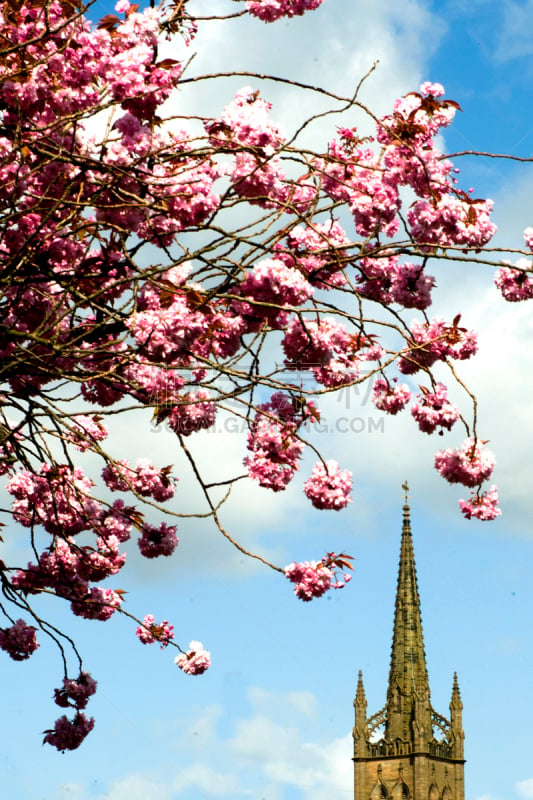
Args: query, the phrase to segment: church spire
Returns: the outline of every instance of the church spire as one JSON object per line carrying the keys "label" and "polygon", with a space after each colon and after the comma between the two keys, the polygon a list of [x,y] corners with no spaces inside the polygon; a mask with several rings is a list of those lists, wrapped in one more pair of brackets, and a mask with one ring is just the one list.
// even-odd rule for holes
{"label": "church spire", "polygon": [[394,621],[393,640],[386,703],[379,711],[368,716],[366,696],[361,672],[358,679],[355,699],[354,752],[354,800],[380,800],[384,798],[422,800],[437,798],[465,800],[464,783],[464,735],[462,727],[462,703],[457,676],[453,678],[449,720],[431,708],[428,676],[425,657],[419,596],[411,531],[408,486],[403,484],[405,495]]}
{"label": "church spire", "polygon": [[392,740],[399,738],[411,742],[418,748],[428,742],[432,737],[429,683],[424,648],[420,605],[410,521],[410,510],[408,500],[408,485],[404,482],[405,500],[403,508],[403,523],[396,597],[393,638],[386,708],[386,738]]}

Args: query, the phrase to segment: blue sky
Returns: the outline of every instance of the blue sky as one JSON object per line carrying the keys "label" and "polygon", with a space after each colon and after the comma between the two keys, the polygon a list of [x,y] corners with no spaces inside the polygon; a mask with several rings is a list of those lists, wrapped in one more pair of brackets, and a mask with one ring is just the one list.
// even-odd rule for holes
{"label": "blue sky", "polygon": [[[22,800],[192,800],[204,798],[271,800],[347,800],[352,797],[351,736],[357,669],[363,668],[370,714],[384,705],[390,651],[394,597],[401,526],[402,483],[407,477],[411,486],[412,521],[433,705],[447,715],[454,669],[458,672],[464,705],[467,798],[471,800],[527,800],[533,796],[529,722],[533,700],[533,627],[531,446],[533,439],[531,355],[533,306],[508,306],[495,294],[489,270],[450,265],[437,271],[439,288],[433,310],[446,316],[461,311],[466,324],[480,331],[481,353],[462,371],[480,400],[480,432],[499,458],[495,479],[501,488],[503,516],[492,523],[465,522],[456,505],[461,492],[445,484],[432,468],[432,452],[454,439],[437,440],[417,434],[408,416],[383,420],[361,394],[330,400],[326,419],[342,418],[349,429],[318,436],[323,452],[354,472],[354,502],[343,513],[311,511],[301,495],[301,480],[280,497],[253,487],[236,493],[223,518],[237,538],[283,564],[340,549],[355,556],[355,576],[348,588],[306,605],[296,600],[284,578],[247,562],[203,522],[182,523],[178,551],[167,563],[147,563],[133,552],[122,580],[132,612],[171,620],[180,643],[199,638],[212,653],[213,666],[203,677],[187,678],[174,667],[172,653],[141,646],[126,619],[100,624],[70,618],[52,598],[42,607],[75,638],[100,688],[91,703],[97,726],[79,751],[64,755],[41,745],[41,734],[57,716],[50,694],[61,678],[61,663],[53,647],[43,645],[27,664],[2,660],[3,741],[0,750],[1,784],[5,795]],[[270,26],[249,19],[207,29],[199,38],[196,71],[233,68],[266,71],[347,91],[378,57],[381,62],[364,89],[367,103],[384,114],[395,97],[427,80],[439,81],[463,109],[442,143],[449,152],[470,148],[532,156],[533,4],[476,0],[443,3],[327,0],[305,18]],[[533,224],[532,165],[458,159],[462,185],[495,200],[499,243],[520,247],[523,228]],[[124,458],[150,457],[157,463],[181,463],[172,438],[152,431],[143,415],[116,429]],[[242,435],[201,433],[191,444],[207,469],[224,471],[243,457]],[[176,101],[189,111],[207,103],[215,112],[228,102],[240,81],[224,88],[187,91]],[[274,102],[273,116],[289,128],[307,104],[283,89],[261,92]],[[195,491],[184,472],[174,503],[188,503]]]}

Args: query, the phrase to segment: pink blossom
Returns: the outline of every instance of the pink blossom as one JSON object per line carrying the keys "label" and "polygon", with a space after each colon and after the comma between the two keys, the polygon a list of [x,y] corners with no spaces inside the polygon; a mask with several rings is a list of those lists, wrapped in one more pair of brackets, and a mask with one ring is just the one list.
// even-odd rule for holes
{"label": "pink blossom", "polygon": [[399,225],[397,214],[400,206],[400,200],[396,186],[380,168],[377,157],[370,148],[358,148],[354,142],[345,142],[341,144],[335,140],[329,143],[327,160],[317,162],[317,167],[323,174],[323,185],[326,192],[332,199],[348,203],[353,217],[357,234],[366,237],[375,237],[381,232],[389,238],[397,232]]}
{"label": "pink blossom", "polygon": [[[510,302],[516,302],[526,300],[533,298],[533,278],[531,274],[532,268],[532,262],[523,258],[516,261],[515,267],[506,266],[501,268],[496,272],[494,280],[495,284],[502,294],[505,299]],[[533,228],[531,240],[533,243]]]}
{"label": "pink blossom", "polygon": [[24,620],[19,619],[10,628],[0,629],[0,648],[7,652],[13,660],[20,661],[28,659],[39,646],[36,637],[36,627],[27,625]]}
{"label": "pink blossom", "polygon": [[361,274],[357,279],[359,293],[363,296],[386,305],[397,303],[405,308],[416,308],[424,310],[431,304],[431,291],[435,284],[435,279],[424,272],[423,266],[410,263],[400,263],[398,255],[390,255],[385,257],[361,259],[360,264]]}
{"label": "pink blossom", "polygon": [[244,459],[244,463],[247,467],[249,476],[263,487],[278,491],[284,490],[293,477],[299,466],[299,460],[304,448],[303,443],[297,438],[297,429],[304,420],[316,414],[314,407],[303,407],[302,413],[298,413],[290,397],[282,392],[273,393],[269,402],[259,405],[248,435],[248,448],[253,454]]}
{"label": "pink blossom", "polygon": [[126,553],[119,554],[119,544],[121,539],[108,533],[105,537],[98,537],[96,549],[90,546],[84,546],[77,549],[76,571],[78,576],[87,581],[100,581],[119,572],[126,562]]}
{"label": "pink blossom", "polygon": [[450,125],[458,107],[455,102],[437,99],[445,93],[441,84],[433,84],[425,81],[420,88],[420,92],[410,92],[394,102],[394,113],[383,118],[378,129],[378,141],[385,143],[406,143],[412,147],[429,141],[441,128]]}
{"label": "pink blossom", "polygon": [[426,95],[436,98],[444,95],[445,93],[444,87],[439,83],[432,83],[428,81],[422,83],[420,87],[420,93]]}
{"label": "pink blossom", "polygon": [[132,524],[136,514],[136,509],[132,506],[125,506],[123,500],[119,499],[114,501],[113,505],[109,508],[102,508],[98,517],[94,522],[93,528],[104,538],[109,536],[114,537],[121,542],[127,541],[131,535]]}
{"label": "pink blossom", "polygon": [[94,719],[86,717],[82,712],[78,712],[75,716],[73,720],[69,720],[65,715],[56,720],[54,728],[45,732],[43,743],[47,743],[55,747],[61,751],[77,749],[94,727]]}
{"label": "pink blossom", "polygon": [[72,535],[91,528],[91,519],[99,513],[99,504],[89,496],[94,482],[83,475],[81,468],[72,469],[67,466],[52,464],[43,464],[38,475],[28,472],[18,473],[9,480],[6,490],[15,497],[12,507],[13,517],[26,528],[38,522],[51,534],[65,536]]}
{"label": "pink blossom", "polygon": [[55,699],[55,703],[61,707],[73,707],[77,709],[84,709],[88,703],[88,699],[96,692],[97,682],[93,679],[89,673],[82,671],[77,680],[68,679],[66,676],[63,681],[63,688],[54,690]]}
{"label": "pink blossom", "polygon": [[352,577],[347,573],[339,575],[339,570],[352,569],[350,557],[343,554],[328,553],[320,562],[313,561],[307,562],[293,563],[284,568],[284,573],[289,580],[295,584],[294,592],[298,598],[306,602],[310,601],[315,597],[321,597],[327,590],[342,588]]}
{"label": "pink blossom", "polygon": [[272,105],[261,97],[259,91],[254,91],[251,87],[247,86],[240,89],[236,94],[234,99],[224,110],[219,118],[209,122],[206,126],[211,142],[218,146],[222,145],[234,149],[243,146],[267,150],[271,153],[283,143],[285,136],[281,128],[270,120],[269,115]]}
{"label": "pink blossom", "polygon": [[94,620],[107,621],[121,605],[123,601],[122,594],[111,589],[104,589],[100,587],[91,587],[78,599],[72,601],[71,606],[72,611],[75,615]]}
{"label": "pink blossom", "polygon": [[449,326],[439,317],[431,321],[422,323],[416,320],[410,326],[411,339],[408,343],[409,351],[398,360],[398,369],[405,374],[413,374],[421,368],[430,368],[436,361],[448,358],[462,360],[468,359],[477,352],[477,335],[473,332],[459,326],[460,316],[459,314]]}
{"label": "pink blossom", "polygon": [[235,192],[240,196],[248,199],[251,204],[260,206],[264,208],[274,208],[287,203],[290,197],[290,188],[284,172],[281,167],[280,159],[276,156],[271,156],[261,159],[248,152],[240,152],[235,155],[233,171],[230,178]]}
{"label": "pink blossom", "polygon": [[481,520],[491,520],[502,514],[498,504],[498,495],[496,486],[492,485],[489,490],[482,493],[476,492],[471,492],[471,497],[469,501],[460,500],[459,505],[464,516],[468,519],[474,517]]}
{"label": "pink blossom", "polygon": [[167,646],[174,637],[173,630],[173,626],[168,623],[168,620],[164,620],[163,622],[156,624],[153,615],[145,615],[142,626],[138,626],[136,630],[136,635],[143,644],[152,644],[157,640],[160,644],[161,649]]}
{"label": "pink blossom", "polygon": [[433,201],[419,200],[412,205],[407,216],[413,238],[425,249],[430,250],[434,247],[453,246],[478,250],[489,242],[496,231],[496,225],[489,220],[493,205],[492,200],[473,200],[468,197],[458,197],[448,193],[441,198]]}
{"label": "pink blossom", "polygon": [[172,407],[168,416],[168,423],[171,429],[176,433],[184,436],[188,436],[195,432],[212,427],[214,425],[217,411],[215,403],[212,401],[210,393],[204,389],[200,389],[179,396],[179,404]]}
{"label": "pink blossom", "polygon": [[299,16],[303,15],[306,11],[316,9],[324,0],[247,0],[247,9],[251,15],[255,16],[265,22],[272,22],[284,16],[288,17]]}
{"label": "pink blossom", "polygon": [[483,443],[473,438],[467,438],[464,442],[461,449],[449,449],[442,451],[438,451],[435,455],[435,466],[438,472],[450,483],[460,483],[468,487],[478,486],[491,476],[495,463],[495,457],[490,451],[485,449]]}
{"label": "pink blossom", "polygon": [[289,231],[287,238],[287,246],[291,252],[291,257],[279,248],[281,257],[286,259],[290,265],[294,264],[303,269],[310,284],[328,290],[345,284],[346,280],[341,271],[345,265],[346,250],[345,246],[349,244],[349,240],[344,230],[336,220],[330,220],[324,223],[318,223],[311,226],[298,226]]}
{"label": "pink blossom", "polygon": [[351,502],[352,478],[352,473],[347,470],[341,471],[337,461],[329,460],[324,463],[320,461],[316,463],[309,478],[304,486],[304,492],[311,501],[314,507],[318,509],[327,509],[340,510]]}
{"label": "pink blossom", "polygon": [[311,320],[303,320],[295,316],[291,321],[286,331],[282,344],[286,357],[286,366],[302,370],[311,369],[316,381],[326,386],[338,386],[355,381],[359,374],[359,350],[368,344],[364,337],[349,334],[344,325],[329,317],[324,317],[318,322]]}
{"label": "pink blossom", "polygon": [[137,541],[138,546],[142,555],[147,558],[155,558],[161,556],[171,556],[177,546],[179,541],[176,535],[176,526],[169,526],[163,522],[158,527],[145,523],[141,526],[142,535]]}
{"label": "pink blossom", "polygon": [[72,436],[75,445],[77,449],[83,452],[91,448],[94,443],[104,440],[108,434],[108,428],[101,422],[101,418],[97,415],[90,416],[84,415],[79,415],[74,418],[75,427],[75,431]]}
{"label": "pink blossom", "polygon": [[527,246],[532,252],[533,250],[533,227],[527,227],[524,231],[524,232],[523,236]]}
{"label": "pink blossom", "polygon": [[[239,293],[244,297],[252,299],[255,303],[240,313],[253,313],[269,315],[275,315],[280,312],[278,307],[286,305],[293,306],[300,305],[312,296],[314,290],[311,285],[298,270],[289,268],[281,261],[274,259],[267,259],[259,262],[240,284]],[[275,306],[275,308],[263,307],[258,304],[262,302]]]}
{"label": "pink blossom", "polygon": [[430,434],[434,432],[437,427],[444,428],[450,430],[459,417],[459,412],[455,405],[448,401],[447,389],[442,383],[437,383],[433,392],[421,386],[421,393],[417,395],[418,402],[411,405],[411,414],[418,424],[421,431]]}
{"label": "pink blossom", "polygon": [[389,383],[385,378],[378,378],[374,384],[372,395],[373,401],[377,408],[388,413],[393,415],[404,409],[411,398],[411,393],[406,384]]}
{"label": "pink blossom", "polygon": [[150,497],[159,502],[163,502],[174,496],[176,479],[170,477],[170,466],[162,469],[154,467],[148,459],[138,458],[135,467],[131,466],[127,460],[119,460],[113,463],[109,463],[102,471],[102,476],[108,487],[113,491],[132,491],[144,497]]}
{"label": "pink blossom", "polygon": [[186,653],[182,653],[175,658],[175,662],[179,668],[187,674],[192,675],[196,675],[201,674],[209,668],[211,661],[211,657],[209,651],[205,650],[201,642],[192,640],[189,644],[189,649]]}

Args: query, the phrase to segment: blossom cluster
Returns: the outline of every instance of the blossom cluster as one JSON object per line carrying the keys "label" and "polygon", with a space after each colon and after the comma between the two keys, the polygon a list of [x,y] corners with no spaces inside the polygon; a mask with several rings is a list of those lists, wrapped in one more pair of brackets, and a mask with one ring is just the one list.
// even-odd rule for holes
{"label": "blossom cluster", "polygon": [[421,393],[417,396],[418,402],[411,405],[411,414],[418,424],[421,431],[430,434],[434,432],[437,428],[450,430],[459,417],[459,412],[456,406],[449,402],[447,393],[447,389],[442,383],[437,383],[433,392],[421,386]]}
{"label": "blossom cluster", "polygon": [[137,627],[136,634],[140,641],[144,644],[152,644],[157,641],[162,649],[167,646],[174,637],[173,630],[173,626],[166,620],[160,623],[155,623],[155,618],[151,615],[146,615],[143,620],[142,625]]}
{"label": "blossom cluster", "polygon": [[491,476],[495,463],[495,457],[489,450],[485,449],[484,444],[480,441],[470,437],[465,440],[461,448],[441,450],[435,454],[435,465],[440,474],[451,483],[460,483],[468,487],[478,486]]}
{"label": "blossom cluster", "polygon": [[449,358],[455,360],[466,360],[476,353],[478,348],[477,335],[473,332],[459,326],[460,314],[450,324],[446,324],[441,318],[435,318],[431,323],[414,320],[410,327],[409,351],[398,360],[398,369],[405,374],[412,374],[420,370],[429,368],[437,361]]}
{"label": "blossom cluster", "polygon": [[39,646],[36,637],[36,627],[27,625],[24,620],[20,619],[8,628],[0,629],[0,648],[8,653],[13,660],[20,661],[28,659]]}
{"label": "blossom cluster", "polygon": [[[351,579],[351,575],[344,570],[352,568],[350,557],[343,554],[328,553],[321,561],[294,562],[283,569],[285,576],[295,585],[294,592],[297,597],[306,602],[323,595],[330,589],[336,589],[343,588]],[[341,574],[340,570],[345,571]]]}
{"label": "blossom cluster", "polygon": [[74,718],[70,719],[64,715],[57,719],[53,729],[45,731],[44,742],[56,747],[59,751],[74,750],[79,746],[94,727],[94,718],[88,718],[82,711],[87,705],[89,699],[96,691],[97,683],[89,673],[82,671],[77,680],[70,679],[66,676],[63,681],[63,686],[59,689],[55,689],[54,698],[57,705],[64,708],[75,708]]}
{"label": "blossom cluster", "polygon": [[517,260],[514,266],[506,266],[502,267],[496,272],[494,280],[495,284],[500,291],[505,299],[510,302],[517,302],[533,298],[533,279],[531,276],[532,264],[529,259],[522,258]]}
{"label": "blossom cluster", "polygon": [[248,448],[253,454],[245,458],[244,463],[248,470],[248,475],[262,486],[277,492],[285,489],[297,470],[304,445],[297,435],[297,429],[305,417],[295,409],[290,397],[284,393],[276,392],[267,403],[259,405],[248,435]]}
{"label": "blossom cluster", "polygon": [[378,378],[375,382],[373,387],[372,396],[373,401],[377,408],[390,414],[394,415],[405,408],[411,398],[411,393],[406,384],[398,384],[395,379],[391,384],[384,378]]}
{"label": "blossom cluster", "polygon": [[192,675],[198,675],[204,673],[209,667],[211,663],[211,657],[209,651],[205,650],[201,642],[192,640],[189,644],[189,650],[181,653],[175,658],[175,662],[180,669],[187,674]]}
{"label": "blossom cluster", "polygon": [[492,485],[489,489],[484,492],[471,492],[471,496],[468,501],[460,500],[459,505],[465,518],[470,519],[473,517],[484,521],[488,520],[492,520],[501,515],[501,511],[498,504],[499,500],[496,486]]}
{"label": "blossom cluster", "polygon": [[351,501],[352,475],[349,470],[341,471],[338,463],[332,459],[325,462],[318,462],[314,467],[309,478],[304,485],[304,492],[315,508],[320,509],[340,510],[348,505]]}

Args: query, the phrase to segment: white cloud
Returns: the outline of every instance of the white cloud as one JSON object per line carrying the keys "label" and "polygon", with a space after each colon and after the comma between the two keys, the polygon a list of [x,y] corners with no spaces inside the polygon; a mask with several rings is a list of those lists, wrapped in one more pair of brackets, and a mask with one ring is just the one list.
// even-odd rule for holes
{"label": "white cloud", "polygon": [[85,800],[86,794],[84,788],[78,784],[69,783],[59,787],[51,800]]}
{"label": "white cloud", "polygon": [[112,784],[109,791],[102,796],[102,800],[135,800],[171,800],[171,789],[168,785],[141,774],[132,774],[118,780]]}
{"label": "white cloud", "polygon": [[[316,709],[316,700],[308,692],[272,692],[262,689],[252,689],[248,694],[255,707],[251,716],[237,722],[235,735],[227,744],[237,763],[244,767],[251,767],[254,773],[259,772],[275,785],[289,785],[300,789],[305,800],[326,800],[333,793],[340,797],[349,796],[352,791],[351,742],[350,735],[330,742],[320,743],[306,741],[301,730],[309,727],[302,724],[309,715],[309,708]],[[280,724],[280,713],[292,720],[292,724]]]}
{"label": "white cloud", "polygon": [[294,720],[295,714],[312,721],[317,718],[318,706],[315,695],[307,691],[296,691],[284,692],[264,689],[259,687],[251,687],[247,692],[249,700],[256,712],[268,714],[275,717],[279,721],[286,719]]}
{"label": "white cloud", "polygon": [[516,792],[520,798],[524,798],[526,800],[530,800],[533,796],[533,778],[532,778],[517,782],[514,787]]}
{"label": "white cloud", "polygon": [[527,56],[533,54],[533,42],[529,34],[533,21],[533,0],[529,0],[522,4],[511,2],[504,3],[504,12],[503,23],[500,29],[495,53],[497,60],[506,61],[519,57]]}
{"label": "white cloud", "polygon": [[222,797],[234,796],[238,791],[239,787],[237,778],[234,774],[216,772],[204,763],[195,763],[180,771],[172,780],[172,792],[178,794],[187,788],[194,787],[202,791],[205,796]]}
{"label": "white cloud", "polygon": [[[173,42],[162,55],[185,58],[197,53],[185,77],[214,73],[225,69],[224,54],[231,54],[226,69],[272,74],[313,86],[322,86],[340,95],[351,96],[360,80],[378,59],[380,64],[365,86],[361,98],[370,104],[374,112],[380,114],[388,110],[393,99],[408,90],[417,89],[421,79],[427,79],[426,66],[446,28],[439,18],[428,11],[426,5],[416,0],[399,5],[392,0],[380,0],[370,3],[365,0],[328,0],[323,7],[298,19],[267,25],[247,16],[240,19],[201,26],[197,38],[186,53]],[[228,102],[236,88],[253,83],[254,78],[244,76],[230,81],[213,80],[181,85],[179,96],[168,102],[173,113],[217,113]],[[266,82],[262,94],[274,102],[273,117],[288,129],[306,117],[331,107],[331,100],[278,83]],[[331,131],[339,121],[333,117],[325,126]],[[222,13],[227,9],[223,6],[217,9]]]}

